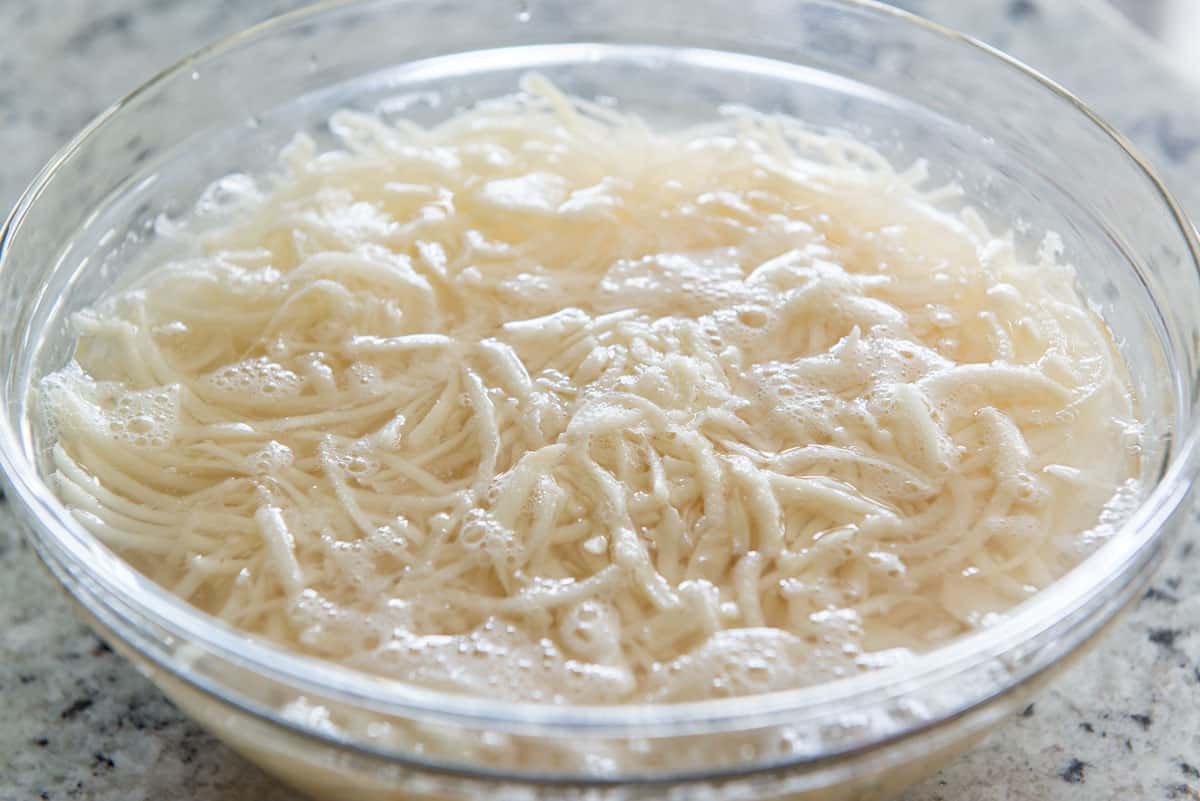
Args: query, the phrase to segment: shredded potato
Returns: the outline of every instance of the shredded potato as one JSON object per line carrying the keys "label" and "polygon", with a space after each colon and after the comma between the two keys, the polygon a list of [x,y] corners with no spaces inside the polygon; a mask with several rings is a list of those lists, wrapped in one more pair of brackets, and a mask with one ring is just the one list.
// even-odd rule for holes
{"label": "shredded potato", "polygon": [[171,262],[77,316],[76,361],[42,384],[59,494],[83,524],[154,580],[228,624],[311,655],[425,685],[500,698],[568,703],[666,702],[745,694],[820,682],[905,658],[990,621],[1066,572],[1105,531],[1101,516],[1136,494],[1139,430],[1133,396],[1107,327],[1082,299],[1053,242],[1031,261],[954,203],[952,189],[928,187],[921,164],[900,172],[865,144],[808,132],[797,121],[736,109],[714,124],[667,134],[611,107],[569,98],[535,76],[521,94],[480,105],[428,130],[341,111],[329,123],[343,149],[324,153],[298,135],[271,181],[225,178],[220,189],[234,210],[203,232],[204,255]]}

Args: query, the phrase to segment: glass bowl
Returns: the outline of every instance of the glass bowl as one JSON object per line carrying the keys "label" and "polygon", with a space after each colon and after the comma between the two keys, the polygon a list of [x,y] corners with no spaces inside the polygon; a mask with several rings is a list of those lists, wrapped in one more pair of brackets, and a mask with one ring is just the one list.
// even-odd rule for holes
{"label": "glass bowl", "polygon": [[[367,0],[322,4],[259,26],[184,60],[103,114],[49,163],[18,203],[0,238],[0,467],[36,550],[94,627],[188,712],[248,757],[314,797],[334,799],[612,799],[887,798],[972,744],[1096,635],[1142,589],[1175,528],[1197,469],[1196,413],[1200,294],[1194,231],[1162,184],[1116,133],[1062,89],[1005,56],[974,41],[882,5],[844,0],[669,0],[633,5],[624,0]],[[325,119],[344,106],[430,123],[480,99],[510,92],[533,69],[574,95],[618,97],[622,105],[664,126],[712,117],[724,102],[789,113],[820,129],[837,129],[869,141],[900,165],[926,157],[934,180],[959,183],[980,213],[1002,230],[1014,224],[1017,247],[1032,251],[1047,230],[1057,232],[1085,292],[1116,333],[1130,366],[1146,422],[1143,497],[1119,530],[1071,573],[993,625],[903,665],[829,684],[745,698],[660,706],[558,707],[452,695],[343,669],[255,641],[192,609],[134,571],[78,525],[51,492],[33,400],[38,379],[70,358],[69,316],[136,272],[163,245],[163,221],[185,212],[223,174],[268,172],[280,147],[299,129],[329,143]]]}

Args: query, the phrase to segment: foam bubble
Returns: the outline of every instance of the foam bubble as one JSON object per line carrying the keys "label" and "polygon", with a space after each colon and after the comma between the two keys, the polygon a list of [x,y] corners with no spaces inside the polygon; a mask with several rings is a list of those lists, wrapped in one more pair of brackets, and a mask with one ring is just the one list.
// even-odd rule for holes
{"label": "foam bubble", "polygon": [[240,396],[244,402],[261,403],[294,397],[300,394],[304,381],[298,374],[266,357],[259,357],[223,366],[206,376],[206,383],[211,390],[225,395]]}
{"label": "foam bubble", "polygon": [[166,387],[147,390],[124,392],[118,395],[106,411],[104,425],[108,436],[137,448],[150,449],[162,449],[167,447],[171,442],[178,423],[179,411],[178,387]]}
{"label": "foam bubble", "polygon": [[246,460],[246,468],[252,473],[258,475],[271,475],[289,467],[294,463],[294,454],[289,447],[272,439],[267,445],[251,454]]}

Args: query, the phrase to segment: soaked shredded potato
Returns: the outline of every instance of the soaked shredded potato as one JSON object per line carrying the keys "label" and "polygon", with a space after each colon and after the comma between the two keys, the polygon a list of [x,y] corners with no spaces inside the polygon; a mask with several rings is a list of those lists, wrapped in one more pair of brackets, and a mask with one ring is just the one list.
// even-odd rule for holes
{"label": "soaked shredded potato", "polygon": [[77,317],[76,362],[43,383],[42,402],[54,434],[58,492],[80,520],[139,569],[206,612],[292,649],[416,683],[501,698],[571,703],[665,702],[745,694],[810,684],[895,662],[990,621],[1073,566],[1135,490],[1138,432],[1134,401],[1107,328],[1080,298],[1052,238],[1029,263],[969,211],[953,211],[954,190],[927,188],[921,164],[901,173],[866,145],[807,132],[796,121],[739,110],[708,126],[664,134],[612,108],[566,97],[537,77],[519,95],[488,102],[428,130],[343,111],[330,121],[343,149],[322,153],[302,135],[283,153],[281,174],[264,183],[227,177],[201,203],[224,207],[224,222],[203,234],[204,255],[168,264]]}

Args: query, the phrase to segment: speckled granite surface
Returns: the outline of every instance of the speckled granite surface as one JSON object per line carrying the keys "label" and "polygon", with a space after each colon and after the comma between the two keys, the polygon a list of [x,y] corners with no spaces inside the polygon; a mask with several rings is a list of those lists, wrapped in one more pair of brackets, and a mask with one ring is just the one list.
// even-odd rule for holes
{"label": "speckled granite surface", "polygon": [[[151,685],[79,623],[16,531],[8,508],[0,501],[0,801],[83,798],[98,801],[286,801],[295,796],[238,758],[182,717]],[[904,801],[1200,800],[1200,552],[1198,528],[1185,535],[1148,594],[1096,650],[978,749],[907,794]],[[301,3],[284,0],[56,0],[2,0],[0,12],[0,210],[8,207],[40,164],[64,141],[112,100],[179,56],[219,36]],[[1137,142],[1194,212],[1200,211],[1200,93],[1162,67],[1151,49],[1110,11],[1087,0],[909,0],[903,5],[1004,48],[1070,87]]]}

